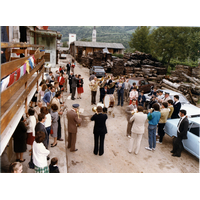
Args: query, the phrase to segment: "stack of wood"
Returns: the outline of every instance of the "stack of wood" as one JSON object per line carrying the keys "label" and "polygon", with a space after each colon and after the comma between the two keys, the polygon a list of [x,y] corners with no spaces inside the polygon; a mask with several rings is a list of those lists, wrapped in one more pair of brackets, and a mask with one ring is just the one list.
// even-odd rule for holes
{"label": "stack of wood", "polygon": [[113,63],[109,58],[107,61],[103,61],[101,62],[101,66],[103,66],[105,70],[105,71],[109,69],[107,68],[112,68],[113,67]]}
{"label": "stack of wood", "polygon": [[81,59],[81,63],[83,67],[91,68],[93,60],[94,59],[88,56],[82,56]]}
{"label": "stack of wood", "polygon": [[95,66],[101,66],[101,63],[104,57],[103,52],[99,51],[98,52],[94,52],[93,55],[93,61],[92,65]]}
{"label": "stack of wood", "polygon": [[192,76],[200,79],[200,62],[198,66],[199,67],[192,68]]}
{"label": "stack of wood", "polygon": [[192,74],[192,68],[189,66],[180,65],[176,65],[175,67],[175,71],[171,71],[171,75],[172,77],[176,77],[176,80],[179,82],[187,82],[187,78],[181,73],[184,73],[189,76],[193,75]]}
{"label": "stack of wood", "polygon": [[123,75],[124,73],[124,63],[123,59],[116,58],[118,59],[114,59],[113,64],[113,68],[112,66],[111,72],[113,75],[114,76]]}
{"label": "stack of wood", "polygon": [[77,62],[81,63],[82,56],[83,50],[83,48],[82,47],[78,47],[78,52],[76,58]]}
{"label": "stack of wood", "polygon": [[160,75],[165,75],[167,71],[167,68],[162,65],[157,59],[153,58],[151,54],[147,54],[140,52],[136,51],[135,53],[125,53],[123,59],[124,59],[125,73],[127,75],[132,72],[137,76],[141,76],[150,77]]}

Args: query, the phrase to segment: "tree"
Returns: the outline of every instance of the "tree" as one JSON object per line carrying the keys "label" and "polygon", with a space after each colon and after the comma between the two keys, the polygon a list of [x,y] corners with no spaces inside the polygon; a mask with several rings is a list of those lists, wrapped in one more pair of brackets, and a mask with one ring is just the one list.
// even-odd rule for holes
{"label": "tree", "polygon": [[129,46],[132,48],[134,48],[139,51],[147,53],[150,53],[150,46],[149,44],[150,40],[149,42],[150,37],[149,39],[150,29],[152,27],[142,26],[138,26],[134,33],[132,33],[131,40],[130,39]]}
{"label": "tree", "polygon": [[196,48],[198,41],[198,36],[197,34],[195,42],[194,40],[194,36],[192,27],[160,27],[158,28],[153,30],[153,31],[150,37],[151,45],[150,43],[151,53],[154,57],[160,57],[162,58],[162,62],[165,63],[169,64],[171,59],[174,58],[178,59],[183,61],[191,55],[193,50],[191,49],[195,49],[195,52],[198,53],[198,51]]}
{"label": "tree", "polygon": [[63,43],[63,47],[68,47],[67,41],[64,41]]}

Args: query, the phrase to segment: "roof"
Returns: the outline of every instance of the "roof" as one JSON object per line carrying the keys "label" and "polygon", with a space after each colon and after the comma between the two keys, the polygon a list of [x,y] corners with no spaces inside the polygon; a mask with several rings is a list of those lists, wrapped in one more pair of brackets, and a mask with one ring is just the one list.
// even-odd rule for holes
{"label": "roof", "polygon": [[79,41],[75,41],[70,44],[73,44],[74,42],[75,46],[91,47],[101,48],[105,48],[108,47],[106,48],[121,49],[125,49],[125,47],[120,43],[111,43],[95,42]]}

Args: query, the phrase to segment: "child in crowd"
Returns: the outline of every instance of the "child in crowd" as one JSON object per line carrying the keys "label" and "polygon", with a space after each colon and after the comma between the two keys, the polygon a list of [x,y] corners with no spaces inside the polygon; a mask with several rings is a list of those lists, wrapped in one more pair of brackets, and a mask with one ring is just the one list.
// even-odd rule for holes
{"label": "child in crowd", "polygon": [[144,95],[144,91],[141,91],[141,92],[138,98],[138,105],[144,107],[144,105],[146,101],[146,97]]}
{"label": "child in crowd", "polygon": [[22,173],[23,169],[23,165],[19,162],[14,162],[10,164],[9,168],[9,172],[12,173]]}
{"label": "child in crowd", "polygon": [[51,160],[51,164],[49,166],[49,173],[60,173],[59,169],[57,165],[58,161],[58,158],[57,157],[53,157]]}

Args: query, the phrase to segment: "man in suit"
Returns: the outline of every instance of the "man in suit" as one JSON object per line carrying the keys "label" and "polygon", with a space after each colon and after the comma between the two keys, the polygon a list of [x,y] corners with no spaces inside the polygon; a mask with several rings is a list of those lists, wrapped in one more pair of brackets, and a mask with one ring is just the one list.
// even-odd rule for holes
{"label": "man in suit", "polygon": [[182,141],[183,139],[187,139],[187,134],[189,123],[188,118],[186,116],[186,110],[180,110],[179,114],[180,116],[181,117],[177,126],[177,138],[174,139],[173,144],[173,150],[170,152],[173,153],[172,156],[180,157],[181,155],[182,149],[183,151],[183,146]]}
{"label": "man in suit", "polygon": [[35,133],[38,133],[36,132],[41,131],[45,133],[45,138],[43,142],[43,143],[46,148],[47,149],[48,149],[48,145],[47,143],[48,139],[48,135],[44,124],[46,120],[46,117],[44,113],[40,113],[38,116],[38,122],[35,127]]}
{"label": "man in suit", "polygon": [[69,82],[68,80],[69,83],[70,93],[72,93],[72,78],[74,77],[74,73],[73,75],[72,71],[68,77]]}
{"label": "man in suit", "polygon": [[76,75],[72,77],[72,91],[71,100],[75,100],[75,96],[77,84],[78,78],[77,74],[74,74]]}
{"label": "man in suit", "polygon": [[120,104],[121,101],[121,106],[123,106],[123,102],[124,88],[124,84],[120,78],[119,81],[116,86],[117,90],[118,100],[118,107]]}
{"label": "man in suit", "polygon": [[135,109],[137,109],[136,101],[135,98],[132,102],[132,104],[127,106],[126,110],[127,116],[127,131],[126,136],[130,138],[131,134],[131,129],[134,121],[131,121],[130,123],[130,118],[131,118]]}
{"label": "man in suit", "polygon": [[[107,133],[107,129],[106,125],[107,115],[102,113],[103,111],[102,107],[100,106],[98,106],[97,109],[97,113],[92,116],[91,121],[93,121],[95,122],[93,131],[94,137],[94,150],[93,152],[96,156],[98,153],[99,150],[99,156],[103,155],[104,153],[104,144],[105,134]],[[98,146],[99,141],[100,139],[100,146]]]}
{"label": "man in suit", "polygon": [[45,94],[43,98],[41,99],[47,104],[45,105],[49,106],[50,102],[55,95],[55,86],[51,86],[50,89],[50,91],[46,93]]}
{"label": "man in suit", "polygon": [[70,69],[71,65],[70,62],[68,62],[67,67],[67,71],[68,77],[70,74]]}
{"label": "man in suit", "polygon": [[68,126],[68,148],[70,148],[70,152],[74,152],[78,150],[78,149],[75,148],[77,133],[77,125],[81,123],[82,119],[80,118],[79,117],[77,113],[78,112],[79,104],[73,104],[72,107],[72,109],[67,112]]}
{"label": "man in suit", "polygon": [[128,101],[129,95],[129,91],[131,86],[129,82],[129,79],[126,79],[125,83],[124,81],[124,99],[127,103]]}
{"label": "man in suit", "polygon": [[178,95],[174,95],[174,105],[173,103],[174,110],[172,114],[171,119],[179,118],[179,116],[178,115],[181,107],[181,103],[179,101],[179,96]]}

